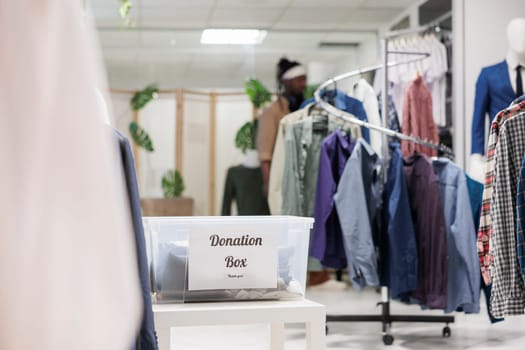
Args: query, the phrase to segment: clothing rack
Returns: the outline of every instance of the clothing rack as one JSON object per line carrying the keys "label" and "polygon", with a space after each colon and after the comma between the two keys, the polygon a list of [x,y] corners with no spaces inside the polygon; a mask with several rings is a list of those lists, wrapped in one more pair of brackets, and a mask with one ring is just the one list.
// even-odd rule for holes
{"label": "clothing rack", "polygon": [[[454,156],[453,150],[443,144],[435,144],[431,142],[415,136],[407,135],[403,133],[392,130],[384,126],[380,126],[360,120],[348,113],[333,106],[321,98],[321,91],[338,81],[373,71],[383,68],[383,64],[349,72],[330,79],[321,84],[315,92],[314,95],[316,103],[327,112],[335,116],[348,122],[374,130],[378,131],[387,136],[395,137],[401,140],[412,142],[440,151],[446,156],[453,160]],[[429,57],[429,53],[399,51],[389,51],[388,53],[396,54],[415,55],[423,56],[399,62],[390,62],[386,65],[389,67],[410,63]],[[388,104],[383,110],[388,114]]]}
{"label": "clothing rack", "polygon": [[[453,159],[453,152],[449,147],[439,144],[435,144],[417,137],[390,130],[387,126],[388,106],[387,100],[388,96],[388,68],[399,65],[413,62],[427,58],[431,54],[424,52],[388,51],[387,46],[387,39],[382,40],[383,64],[378,65],[342,74],[326,81],[319,86],[314,94],[315,100],[318,105],[329,113],[348,122],[381,132],[383,135],[383,158],[386,160],[388,153],[387,136],[392,136],[404,141],[413,142],[434,149],[441,151],[445,155]],[[382,99],[383,127],[361,121],[350,114],[338,109],[326,102],[321,97],[321,92],[329,86],[341,80],[360,75],[368,72],[375,71],[383,68],[383,88]],[[388,286],[381,286],[381,301],[377,303],[377,306],[381,306],[382,310],[381,314],[368,315],[327,315],[326,322],[379,322],[382,324],[383,344],[388,345],[393,344],[394,338],[390,332],[391,324],[395,322],[445,323],[442,333],[443,337],[450,337],[451,331],[448,325],[456,320],[454,316],[412,315],[392,315],[390,312],[390,295]],[[388,53],[419,56],[411,59],[397,62],[388,62]],[[386,38],[400,35],[395,33]],[[421,32],[422,28],[418,28],[415,32]]]}

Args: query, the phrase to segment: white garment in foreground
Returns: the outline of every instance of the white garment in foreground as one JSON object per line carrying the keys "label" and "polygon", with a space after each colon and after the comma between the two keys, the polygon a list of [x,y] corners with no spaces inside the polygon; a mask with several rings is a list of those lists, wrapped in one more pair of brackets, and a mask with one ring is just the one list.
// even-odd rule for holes
{"label": "white garment in foreground", "polygon": [[0,194],[0,349],[5,350],[106,350],[129,350],[134,340],[140,312],[139,286],[132,234],[122,186],[117,177],[116,158],[112,151],[108,132],[97,106],[96,88],[104,90],[94,36],[81,9],[82,1],[58,0],[0,0]]}

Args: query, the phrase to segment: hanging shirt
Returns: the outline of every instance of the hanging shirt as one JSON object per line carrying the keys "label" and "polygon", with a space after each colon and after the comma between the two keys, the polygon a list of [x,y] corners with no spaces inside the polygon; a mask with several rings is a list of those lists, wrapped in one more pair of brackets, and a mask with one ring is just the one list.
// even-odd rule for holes
{"label": "hanging shirt", "polygon": [[[401,116],[405,117],[404,101],[406,92],[414,76],[419,72],[430,91],[433,101],[433,116],[436,124],[444,126],[446,123],[446,74],[448,70],[447,54],[446,48],[435,35],[423,35],[417,34],[402,37],[388,41],[388,50],[393,51],[425,52],[431,55],[425,59],[389,68],[388,73],[388,78],[393,84],[392,88],[392,93],[395,103],[400,109]],[[382,73],[380,69],[376,74],[374,80],[374,85],[375,91],[379,92],[383,89],[382,82]],[[393,61],[401,61],[406,60],[407,55],[390,53],[389,56]]]}
{"label": "hanging shirt", "polygon": [[[482,184],[466,175],[472,212],[474,221],[475,229],[475,236],[477,240],[477,233],[479,229],[480,216],[481,212],[483,191],[483,184]],[[482,276],[481,279],[480,277],[481,287],[485,297],[486,306],[490,322],[494,323],[505,320],[501,318],[497,318],[493,317],[490,307],[491,289],[491,285],[486,285]]]}
{"label": "hanging shirt", "polygon": [[483,184],[473,179],[466,174],[467,181],[467,185],[469,193],[470,202],[474,224],[476,232],[476,238],[479,227],[479,223],[481,211],[483,191]]}
{"label": "hanging shirt", "polygon": [[312,217],[314,213],[315,195],[322,142],[325,137],[339,125],[334,119],[330,119],[323,110],[314,109],[313,106],[308,107],[310,117],[294,123],[287,128],[285,139],[285,152],[283,173],[282,180],[282,215],[290,215]]}
{"label": "hanging shirt", "polygon": [[352,153],[354,148],[355,142],[349,135],[344,135],[341,130],[337,129],[322,142],[322,146],[319,167],[316,190],[314,213],[315,220],[310,241],[310,255],[320,260],[323,266],[341,270],[347,266],[347,261],[343,245],[341,226],[334,202],[334,197],[342,174],[348,159]]}
{"label": "hanging shirt", "polygon": [[284,139],[288,125],[300,120],[302,120],[309,117],[309,112],[313,105],[304,108],[289,114],[282,118],[279,123],[274,147],[273,150],[268,189],[268,203],[271,215],[279,215],[281,212],[282,201],[281,192],[282,179],[284,166],[284,160],[285,154],[284,150],[285,146]]}
{"label": "hanging shirt", "polygon": [[[390,91],[388,97],[387,95],[388,111],[388,128],[393,131],[400,132],[401,130],[400,121],[399,123],[398,113],[391,94]],[[382,93],[379,93],[378,98],[378,103],[380,115],[382,115]]]}
{"label": "hanging shirt", "polygon": [[383,284],[389,286],[391,298],[396,299],[416,290],[418,283],[418,266],[417,247],[406,181],[403,169],[403,161],[399,144],[393,142],[390,146],[391,156],[387,179],[383,195],[385,224],[381,250]]}
{"label": "hanging shirt", "polygon": [[447,235],[448,269],[448,283],[446,312],[453,312],[460,308],[467,313],[479,313],[480,282],[479,261],[476,252],[476,244],[475,231],[466,178],[462,170],[448,159],[441,158],[432,161],[433,168],[439,179],[441,196],[445,215]]}
{"label": "hanging shirt", "polygon": [[270,215],[267,201],[262,192],[263,184],[261,168],[259,167],[252,168],[241,165],[228,168],[225,183],[221,215],[231,215],[231,210],[232,202],[235,201],[237,209],[238,215]]}
{"label": "hanging shirt", "polygon": [[415,153],[414,155],[404,160],[404,171],[407,182],[410,202],[416,237],[418,253],[418,289],[411,295],[423,305],[432,308],[445,309],[447,300],[447,286],[448,276],[447,253],[447,241],[444,214],[439,185],[439,179],[433,170],[432,165],[428,157],[420,153]]}
{"label": "hanging shirt", "polygon": [[490,237],[490,254],[494,257],[490,269],[492,277],[492,285],[491,307],[494,317],[502,317],[506,315],[521,315],[525,313],[525,292],[516,254],[516,192],[520,170],[525,152],[525,112],[506,121],[501,128],[500,136],[496,149],[495,183],[491,206],[492,226],[492,233]]}
{"label": "hanging shirt", "polygon": [[[381,118],[379,112],[379,108],[377,99],[373,88],[365,79],[361,78],[354,86],[353,93],[352,95],[357,99],[362,102],[369,122],[374,125],[378,126],[382,126]],[[370,144],[376,153],[381,153],[382,138],[382,134],[378,131],[370,130]]]}
{"label": "hanging shirt", "polygon": [[423,49],[431,54],[430,58],[432,61],[425,73],[425,81],[428,85],[432,95],[433,117],[436,125],[444,126],[447,125],[446,117],[446,92],[447,78],[446,74],[448,70],[447,47],[434,35],[427,35],[424,39],[427,43],[427,49]]}
{"label": "hanging shirt", "polygon": [[516,222],[517,230],[517,250],[518,262],[520,267],[522,279],[525,282],[525,217],[525,158],[524,156],[522,163],[519,176],[517,193],[517,197],[516,199],[517,203],[516,212],[517,218]]}
{"label": "hanging shirt", "polygon": [[[326,112],[323,111],[313,103],[293,113],[286,115],[280,122],[272,158],[272,163],[270,171],[269,187],[268,192],[268,202],[272,216],[281,214],[282,204],[282,189],[283,175],[285,163],[285,137],[288,127],[294,123],[303,120],[312,116],[321,114],[326,115]],[[350,130],[351,136],[357,139],[361,137],[361,129],[355,125],[349,125],[345,127]],[[344,121],[337,120],[334,125],[342,125]],[[328,118],[336,118],[330,116]]]}
{"label": "hanging shirt", "polygon": [[[368,122],[368,118],[362,102],[352,97],[347,95],[342,91],[336,90],[334,99],[333,104],[335,107],[353,115],[363,122]],[[368,142],[370,142],[370,133],[369,129],[365,127],[361,127],[362,137]],[[306,106],[311,103],[315,103],[315,98],[311,98],[305,101],[304,101],[301,107],[302,108]],[[327,99],[326,95],[334,93],[333,91],[329,91],[323,90],[321,96],[325,100]]]}
{"label": "hanging shirt", "polygon": [[376,153],[363,139],[359,139],[345,167],[334,199],[340,221],[343,234],[344,246],[348,263],[348,271],[353,287],[359,289],[367,286],[379,286],[379,280],[373,235],[373,224],[377,218],[381,198],[381,161]]}
{"label": "hanging shirt", "polygon": [[[420,76],[411,83],[406,92],[403,110],[402,132],[405,134],[418,137],[436,144],[439,143],[439,134],[432,115],[432,98],[430,92]],[[437,156],[437,150],[410,142],[402,141],[401,145],[403,156],[409,156],[415,151],[431,156]]]}
{"label": "hanging shirt", "polygon": [[520,104],[513,106],[502,111],[495,117],[492,123],[489,138],[485,166],[485,177],[481,212],[477,243],[482,274],[485,284],[488,285],[491,283],[490,268],[492,261],[492,257],[490,253],[490,239],[492,228],[491,205],[495,174],[495,152],[499,137],[501,127],[505,121],[520,113],[525,110],[525,102],[521,102]]}

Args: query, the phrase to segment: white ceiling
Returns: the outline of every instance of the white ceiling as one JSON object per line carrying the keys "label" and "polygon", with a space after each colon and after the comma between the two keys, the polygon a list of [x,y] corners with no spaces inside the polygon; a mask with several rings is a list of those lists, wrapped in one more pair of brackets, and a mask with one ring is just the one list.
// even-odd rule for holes
{"label": "white ceiling", "polygon": [[[390,22],[416,0],[132,0],[133,6],[131,16],[134,28],[124,29],[118,13],[119,0],[87,0],[94,14],[112,87],[138,88],[152,82],[157,82],[163,87],[241,87],[247,76],[256,76],[268,84],[273,85],[276,61],[284,55],[307,64],[313,62],[321,62],[336,65],[344,60],[356,60],[362,47],[376,41],[378,28]],[[265,29],[269,32],[263,44],[255,47],[231,46],[208,46],[200,44],[200,33],[204,28],[252,28]],[[362,45],[356,48],[320,48],[319,43],[323,41],[353,43]]]}

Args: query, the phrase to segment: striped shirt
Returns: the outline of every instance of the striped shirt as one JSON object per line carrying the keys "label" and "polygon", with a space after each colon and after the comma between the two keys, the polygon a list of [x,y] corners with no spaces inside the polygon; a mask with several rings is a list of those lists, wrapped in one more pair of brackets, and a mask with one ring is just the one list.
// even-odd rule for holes
{"label": "striped shirt", "polygon": [[516,115],[525,110],[525,102],[520,102],[519,104],[506,109],[497,114],[492,123],[488,143],[485,168],[485,177],[479,228],[477,244],[480,261],[481,270],[484,281],[487,286],[491,283],[490,268],[492,261],[492,257],[490,254],[490,239],[492,224],[491,216],[490,215],[492,195],[494,184],[495,152],[498,141],[501,125],[508,119]]}

